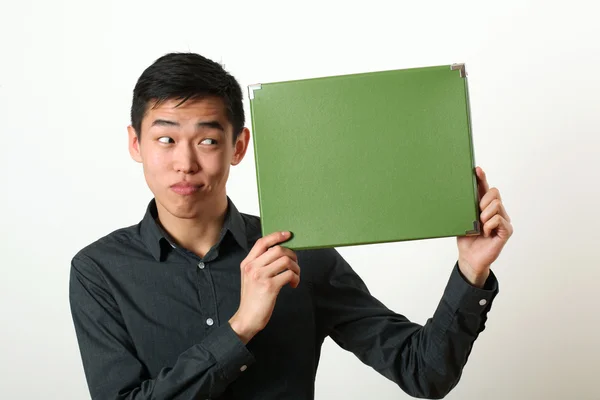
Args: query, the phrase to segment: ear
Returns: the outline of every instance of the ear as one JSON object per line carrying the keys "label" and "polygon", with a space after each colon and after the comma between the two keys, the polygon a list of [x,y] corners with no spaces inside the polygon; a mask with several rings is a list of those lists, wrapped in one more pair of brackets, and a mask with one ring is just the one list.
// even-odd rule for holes
{"label": "ear", "polygon": [[249,144],[250,137],[250,133],[248,128],[244,127],[242,131],[238,137],[234,146],[235,146],[234,153],[231,161],[231,165],[237,165],[241,162],[245,155]]}
{"label": "ear", "polygon": [[130,124],[127,128],[128,132],[128,145],[130,156],[137,162],[141,163],[142,159],[140,149],[140,145],[135,129]]}

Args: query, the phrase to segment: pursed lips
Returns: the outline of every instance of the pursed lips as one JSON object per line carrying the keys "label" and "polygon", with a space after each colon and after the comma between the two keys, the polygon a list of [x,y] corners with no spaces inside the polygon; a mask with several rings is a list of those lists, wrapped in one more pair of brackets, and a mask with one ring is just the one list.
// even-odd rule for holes
{"label": "pursed lips", "polygon": [[171,186],[171,189],[176,193],[182,195],[190,195],[198,191],[202,186],[203,185],[195,185],[188,182],[180,182]]}

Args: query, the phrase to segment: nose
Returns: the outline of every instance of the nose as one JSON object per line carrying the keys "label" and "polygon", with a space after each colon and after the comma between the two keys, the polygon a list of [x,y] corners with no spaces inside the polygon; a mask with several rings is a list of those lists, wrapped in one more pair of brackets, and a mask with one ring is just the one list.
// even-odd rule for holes
{"label": "nose", "polygon": [[190,147],[193,147],[185,143],[181,143],[174,151],[174,169],[178,172],[189,174],[193,174],[199,171],[200,167],[195,151]]}

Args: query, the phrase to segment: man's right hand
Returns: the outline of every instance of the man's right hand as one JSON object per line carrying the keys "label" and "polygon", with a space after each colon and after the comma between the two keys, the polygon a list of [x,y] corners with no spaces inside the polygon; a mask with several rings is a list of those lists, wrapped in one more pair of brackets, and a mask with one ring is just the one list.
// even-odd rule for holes
{"label": "man's right hand", "polygon": [[296,254],[292,250],[276,245],[289,239],[291,235],[287,232],[275,232],[258,240],[241,264],[241,296],[239,308],[229,321],[232,328],[238,335],[244,344],[248,343],[252,337],[264,328],[270,319],[279,293],[282,287],[287,284],[294,288],[298,286],[300,279],[300,271]]}

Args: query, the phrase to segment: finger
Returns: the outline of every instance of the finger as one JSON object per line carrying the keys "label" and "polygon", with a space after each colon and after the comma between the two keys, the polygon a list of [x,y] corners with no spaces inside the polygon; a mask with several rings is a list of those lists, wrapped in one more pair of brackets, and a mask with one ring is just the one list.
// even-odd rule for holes
{"label": "finger", "polygon": [[264,277],[273,277],[287,270],[290,270],[296,274],[300,276],[300,268],[297,262],[287,257],[283,257],[276,260],[272,263],[264,267],[262,272]]}
{"label": "finger", "polygon": [[501,216],[498,213],[487,222],[483,225],[483,229],[484,237],[488,237],[491,236],[493,231],[495,230],[500,238],[505,239],[512,235],[513,231],[512,225]]}
{"label": "finger", "polygon": [[255,259],[252,264],[259,266],[265,266],[271,263],[280,258],[284,257],[288,257],[293,260],[297,262],[298,261],[297,256],[295,252],[287,248],[277,245],[270,248],[264,253]]}
{"label": "finger", "polygon": [[274,232],[259,239],[258,239],[253,247],[242,263],[242,267],[246,263],[255,259],[267,251],[271,247],[290,238],[291,234],[290,232],[285,231],[283,232]]}
{"label": "finger", "polygon": [[499,190],[496,188],[492,188],[487,191],[487,192],[483,197],[480,202],[480,209],[483,210],[487,208],[495,199],[502,200],[501,197]]}
{"label": "finger", "polygon": [[276,287],[280,289],[280,288],[289,283],[292,288],[296,288],[299,285],[300,279],[299,275],[294,273],[290,270],[288,270],[274,277],[273,281]]}
{"label": "finger", "polygon": [[484,196],[489,190],[489,185],[487,181],[487,178],[486,174],[481,167],[476,167],[476,174],[478,183],[478,187],[479,199],[481,200]]}
{"label": "finger", "polygon": [[499,215],[495,215],[495,216],[485,223],[484,222],[483,229],[484,237],[488,237],[491,236],[493,230],[497,228],[499,226],[500,220],[501,217]]}
{"label": "finger", "polygon": [[482,210],[480,218],[481,222],[484,223],[491,219],[494,215],[498,214],[509,222],[510,222],[510,218],[507,213],[501,200],[495,198],[486,208]]}

